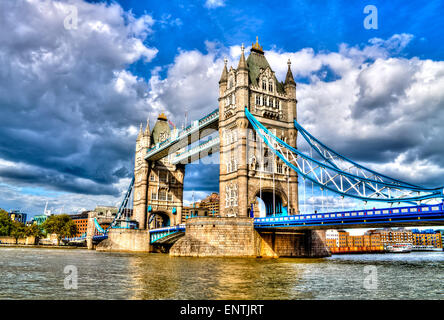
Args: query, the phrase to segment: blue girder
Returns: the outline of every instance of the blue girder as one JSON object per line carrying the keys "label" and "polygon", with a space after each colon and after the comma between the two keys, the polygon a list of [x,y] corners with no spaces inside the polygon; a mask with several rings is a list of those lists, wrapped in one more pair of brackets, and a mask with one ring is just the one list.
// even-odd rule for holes
{"label": "blue girder", "polygon": [[[420,201],[430,199],[444,199],[442,188],[425,188],[404,183],[398,183],[396,179],[388,178],[391,179],[392,183],[372,179],[355,175],[344,171],[335,166],[333,166],[329,163],[323,163],[301,152],[295,148],[289,145],[277,137],[264,126],[245,108],[245,112],[248,119],[255,130],[265,143],[284,163],[303,177],[311,181],[321,188],[326,189],[341,195],[365,201],[393,202],[405,202]],[[345,192],[339,188],[335,182],[331,179],[325,183],[321,183],[310,175],[314,175],[314,169],[307,172],[302,171],[298,163],[294,164],[289,161],[277,147],[279,147],[284,151],[296,154],[295,161],[304,161],[310,166],[315,165],[315,169],[320,170],[328,174],[328,170],[334,172],[336,178],[342,179],[341,186],[344,180],[352,186],[349,190],[357,190],[356,185],[360,185],[374,191],[377,196],[382,198],[374,198],[351,193],[352,192]],[[400,191],[404,192],[410,196],[395,197],[390,196],[390,191],[396,192]],[[326,184],[330,182],[337,187],[334,188]],[[411,196],[412,193],[418,193],[418,196]],[[271,143],[275,141],[276,147]],[[382,186],[384,187],[378,190]]]}

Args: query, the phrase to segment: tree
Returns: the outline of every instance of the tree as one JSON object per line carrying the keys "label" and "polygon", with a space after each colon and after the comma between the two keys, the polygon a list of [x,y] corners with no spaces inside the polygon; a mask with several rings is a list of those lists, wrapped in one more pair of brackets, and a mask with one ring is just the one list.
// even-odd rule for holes
{"label": "tree", "polygon": [[76,225],[72,220],[70,216],[66,214],[60,215],[54,215],[49,217],[41,226],[44,229],[49,233],[53,233],[57,235],[57,244],[59,245],[62,238],[67,237],[72,237],[77,233],[77,229]]}
{"label": "tree", "polygon": [[43,237],[43,233],[42,228],[35,224],[29,225],[31,226],[26,227],[26,231],[25,232],[26,236],[34,236],[36,240],[36,242],[37,244],[37,240]]}
{"label": "tree", "polygon": [[5,210],[1,209],[0,210],[0,236],[9,236],[11,232],[12,226],[12,221],[8,214]]}
{"label": "tree", "polygon": [[13,221],[11,230],[10,235],[15,238],[16,242],[16,244],[18,243],[18,239],[20,238],[24,238],[26,235],[26,228],[24,224],[18,221]]}

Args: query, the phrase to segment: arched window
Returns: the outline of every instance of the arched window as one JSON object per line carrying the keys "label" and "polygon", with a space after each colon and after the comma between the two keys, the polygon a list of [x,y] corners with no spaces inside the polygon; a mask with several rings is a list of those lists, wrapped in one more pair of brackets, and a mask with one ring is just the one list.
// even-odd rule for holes
{"label": "arched window", "polygon": [[267,84],[265,80],[262,80],[262,89],[265,90],[267,89]]}
{"label": "arched window", "polygon": [[269,91],[272,92],[273,92],[273,85],[271,81],[269,83]]}

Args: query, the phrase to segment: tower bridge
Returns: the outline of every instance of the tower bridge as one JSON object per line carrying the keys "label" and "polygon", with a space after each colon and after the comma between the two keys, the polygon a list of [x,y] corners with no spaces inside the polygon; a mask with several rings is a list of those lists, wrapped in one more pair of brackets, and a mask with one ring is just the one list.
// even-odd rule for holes
{"label": "tower bridge", "polygon": [[[98,241],[97,250],[153,251],[159,248],[176,256],[269,256],[320,257],[330,255],[325,243],[325,229],[340,228],[366,228],[388,226],[444,225],[443,188],[426,188],[385,176],[363,166],[339,154],[309,133],[297,120],[296,84],[292,74],[289,60],[285,81],[278,81],[265,56],[263,49],[256,39],[246,60],[243,44],[237,68],[228,68],[226,58],[219,83],[219,107],[182,130],[170,129],[165,114],[160,115],[151,132],[148,121],[145,130],[141,127],[137,138],[134,177],[125,196],[115,220],[107,230],[91,227],[89,234],[89,246]],[[186,165],[194,161],[219,152],[219,188],[220,200],[219,217],[190,217],[182,225],[183,189]],[[305,183],[311,183],[312,188],[329,191],[342,199],[347,198],[369,202],[387,203],[387,208],[326,212],[301,212],[298,186],[301,181],[304,186],[302,193],[305,205]],[[258,197],[265,203],[265,216],[261,216],[252,208]],[[132,217],[123,215],[127,206],[132,206]],[[305,143],[308,153],[297,148],[298,143]]]}

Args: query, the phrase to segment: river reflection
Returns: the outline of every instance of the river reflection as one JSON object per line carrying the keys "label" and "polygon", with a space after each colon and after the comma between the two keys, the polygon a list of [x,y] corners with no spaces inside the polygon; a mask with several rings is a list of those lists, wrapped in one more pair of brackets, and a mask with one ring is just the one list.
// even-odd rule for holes
{"label": "river reflection", "polygon": [[[164,254],[106,253],[76,249],[63,249],[5,248],[0,246],[0,298],[5,299],[444,299],[444,252],[424,253],[365,255],[344,255],[321,259],[289,259],[191,258],[170,257]],[[75,266],[78,271],[78,289],[67,290],[64,286],[65,275],[64,268],[68,265]],[[377,287],[370,290],[365,288],[364,282],[368,274],[363,271],[366,266],[373,266],[376,271]]]}

